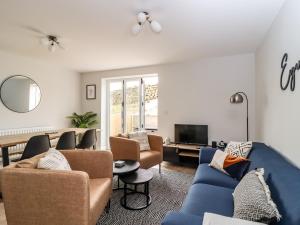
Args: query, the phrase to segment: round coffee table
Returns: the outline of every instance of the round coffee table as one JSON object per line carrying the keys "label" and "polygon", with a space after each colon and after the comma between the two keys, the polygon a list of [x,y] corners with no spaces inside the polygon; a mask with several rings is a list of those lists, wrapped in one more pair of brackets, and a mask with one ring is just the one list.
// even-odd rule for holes
{"label": "round coffee table", "polygon": [[[130,174],[120,176],[121,181],[124,183],[124,195],[121,199],[120,201],[122,206],[127,209],[132,210],[140,210],[148,207],[151,203],[151,197],[149,193],[149,183],[153,178],[153,174],[150,170],[140,169],[135,172]],[[127,196],[129,195],[133,195],[135,194],[140,194],[145,196],[146,198],[146,204],[142,206],[138,207],[131,207],[127,205]],[[144,185],[144,192],[138,191],[137,190],[137,186],[139,185]],[[134,190],[130,189],[127,186],[130,185],[134,185]]]}
{"label": "round coffee table", "polygon": [[112,190],[119,190],[124,188],[120,188],[120,184],[119,179],[120,181],[120,176],[129,174],[134,172],[138,170],[140,166],[140,163],[136,161],[132,160],[123,160],[125,161],[125,165],[122,167],[118,168],[114,166],[113,167],[113,176],[118,176],[118,187]]}

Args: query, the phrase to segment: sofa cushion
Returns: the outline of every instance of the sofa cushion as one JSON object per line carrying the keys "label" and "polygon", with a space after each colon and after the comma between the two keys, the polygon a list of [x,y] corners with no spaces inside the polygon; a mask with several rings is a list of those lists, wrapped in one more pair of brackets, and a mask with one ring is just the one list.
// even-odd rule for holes
{"label": "sofa cushion", "polygon": [[161,161],[161,153],[157,151],[153,151],[152,150],[148,151],[141,151],[140,154],[140,163],[142,168],[147,169],[152,167],[160,163]]}
{"label": "sofa cushion", "polygon": [[225,149],[225,152],[231,155],[247,158],[247,157],[250,152],[252,148],[252,142],[232,142],[231,140]]}
{"label": "sofa cushion", "polygon": [[194,184],[197,183],[204,183],[219,186],[229,188],[235,188],[238,183],[239,182],[235,179],[211,167],[207,164],[200,164],[196,172],[193,182]]}
{"label": "sofa cushion", "polygon": [[40,154],[28,159],[22,160],[17,162],[14,167],[19,168],[29,168],[33,169],[37,168],[38,163],[41,158],[45,157],[45,156],[47,152]]}
{"label": "sofa cushion", "polygon": [[40,159],[38,163],[37,168],[41,169],[56,170],[62,170],[71,171],[71,168],[67,160],[63,154],[59,151],[55,149],[49,149],[45,156],[41,158]]}
{"label": "sofa cushion", "polygon": [[226,174],[227,175],[232,177],[238,180],[241,180],[244,175],[247,171],[249,167],[250,161],[247,159],[242,157],[231,155],[220,150],[217,150],[210,164],[208,165]]}
{"label": "sofa cushion", "polygon": [[190,189],[185,200],[182,207],[181,212],[194,215],[203,216],[205,212],[210,212],[215,213],[226,216],[233,216],[233,198],[232,194],[234,189],[227,188],[206,184],[197,183],[199,184],[193,184]]}
{"label": "sofa cushion", "polygon": [[201,225],[202,223],[203,218],[201,216],[197,216],[183,213],[179,212],[168,212],[163,221],[162,220],[162,225],[187,225],[185,224],[192,225]]}
{"label": "sofa cushion", "polygon": [[96,224],[99,216],[104,209],[106,205],[106,204],[110,198],[112,189],[112,183],[110,178],[99,178],[97,179],[90,179],[90,223],[88,224]]}
{"label": "sofa cushion", "polygon": [[150,150],[150,146],[147,133],[146,131],[136,131],[138,132],[133,132],[128,134],[129,139],[132,139],[138,141],[140,145],[140,151]]}
{"label": "sofa cushion", "polygon": [[247,220],[269,224],[273,221],[277,220],[278,221],[280,220],[281,216],[278,211],[276,204],[273,202],[269,188],[265,181],[263,175],[265,170],[261,168],[250,172],[245,176],[237,186],[234,191],[233,195],[234,199],[234,217],[242,219]]}

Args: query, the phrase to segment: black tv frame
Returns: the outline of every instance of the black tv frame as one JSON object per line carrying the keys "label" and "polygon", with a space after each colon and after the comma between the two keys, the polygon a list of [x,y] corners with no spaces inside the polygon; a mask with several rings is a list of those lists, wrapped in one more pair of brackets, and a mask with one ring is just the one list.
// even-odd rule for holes
{"label": "black tv frame", "polygon": [[[175,124],[174,127],[174,135],[175,143],[178,144],[196,145],[203,146],[207,146],[208,144],[208,125],[204,125],[190,124]],[[205,143],[201,143],[187,142],[180,142],[178,139],[176,132],[176,127],[178,126],[196,126],[203,127],[204,130],[205,128],[204,133],[206,130],[206,133],[203,138],[204,140],[205,138]]]}

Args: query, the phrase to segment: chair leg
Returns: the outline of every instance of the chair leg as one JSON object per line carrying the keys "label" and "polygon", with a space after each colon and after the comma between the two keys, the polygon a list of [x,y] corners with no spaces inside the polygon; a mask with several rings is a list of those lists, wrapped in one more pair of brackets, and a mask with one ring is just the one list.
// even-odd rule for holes
{"label": "chair leg", "polygon": [[105,212],[108,213],[109,213],[110,209],[111,201],[110,198],[105,208]]}
{"label": "chair leg", "polygon": [[159,174],[161,174],[161,163],[159,163]]}

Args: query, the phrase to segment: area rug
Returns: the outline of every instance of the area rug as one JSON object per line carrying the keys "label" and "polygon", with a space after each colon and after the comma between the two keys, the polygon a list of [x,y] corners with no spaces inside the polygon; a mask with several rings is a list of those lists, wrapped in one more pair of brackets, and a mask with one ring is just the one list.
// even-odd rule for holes
{"label": "area rug", "polygon": [[[158,169],[152,168],[151,171],[153,172],[154,176],[150,183],[150,194],[152,198],[152,204],[146,209],[134,211],[124,209],[120,204],[120,199],[123,195],[123,190],[114,191],[112,196],[110,212],[108,214],[104,212],[96,225],[159,225],[168,211],[179,210],[187,193],[188,189],[192,183],[193,175],[170,171],[163,170],[161,176],[158,172]],[[135,195],[128,199],[128,205],[133,206],[139,206],[139,204],[145,203],[145,197],[141,195]]]}

